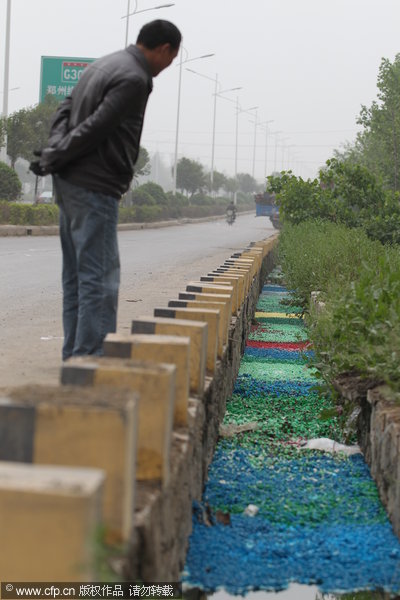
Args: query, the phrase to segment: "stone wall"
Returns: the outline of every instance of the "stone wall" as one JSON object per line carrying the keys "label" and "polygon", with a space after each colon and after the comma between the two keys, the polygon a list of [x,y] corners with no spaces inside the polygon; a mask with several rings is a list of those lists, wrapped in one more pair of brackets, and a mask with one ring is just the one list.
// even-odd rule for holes
{"label": "stone wall", "polygon": [[386,386],[371,387],[371,382],[357,378],[344,377],[334,385],[343,398],[357,407],[357,425],[358,441],[366,461],[370,468],[372,476],[376,482],[381,500],[386,509],[396,535],[400,538],[400,403]]}
{"label": "stone wall", "polygon": [[385,506],[396,534],[400,537],[400,405],[398,401],[391,399],[389,391],[384,388],[376,388],[368,391],[367,395],[368,411],[370,415],[370,423],[369,442],[367,446],[369,464],[371,469],[371,473],[377,484],[382,502]]}

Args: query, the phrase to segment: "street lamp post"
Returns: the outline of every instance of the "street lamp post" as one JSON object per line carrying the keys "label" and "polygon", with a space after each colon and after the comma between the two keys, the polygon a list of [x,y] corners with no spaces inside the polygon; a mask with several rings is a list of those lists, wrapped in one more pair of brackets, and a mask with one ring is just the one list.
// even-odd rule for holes
{"label": "street lamp post", "polygon": [[272,135],[275,135],[275,139],[274,156],[274,172],[276,172],[277,166],[277,153],[278,135],[283,132],[281,131],[275,131],[270,133],[272,133]]}
{"label": "street lamp post", "polygon": [[[239,108],[239,98],[237,95],[236,100],[236,118],[235,139],[235,162],[234,167],[235,165],[234,173],[235,181],[237,178],[237,173],[238,151],[238,130]],[[237,193],[235,190],[234,195],[234,204],[236,204],[237,197]]]}
{"label": "street lamp post", "polygon": [[284,142],[288,141],[290,138],[288,137],[286,137],[281,139],[281,145],[282,143],[281,150],[281,170],[283,171],[285,167],[284,162],[284,155],[286,146]]}
{"label": "street lamp post", "polygon": [[269,131],[268,129],[268,125],[273,122],[273,120],[269,120],[262,123],[261,124],[261,125],[265,125],[266,130],[265,141],[264,165],[264,175],[265,179],[267,178],[268,174],[268,136]]}
{"label": "street lamp post", "polygon": [[287,170],[289,170],[290,159],[291,151],[290,151],[295,145],[293,144],[291,144],[287,146]]}
{"label": "street lamp post", "polygon": [[173,170],[173,195],[176,196],[177,182],[177,171],[178,153],[179,135],[180,113],[181,90],[182,76],[182,65],[185,63],[210,57],[214,56],[214,53],[207,54],[192,58],[191,59],[187,58],[183,61],[183,50],[186,54],[188,56],[187,50],[183,46],[181,41],[181,47],[179,67],[178,95],[177,108],[176,130],[175,141],[174,167]]}
{"label": "street lamp post", "polygon": [[255,112],[254,131],[253,153],[252,168],[252,176],[254,179],[255,171],[255,165],[256,151],[256,147],[257,127],[258,123],[257,120],[258,116],[257,118],[258,113],[256,108]]}
{"label": "street lamp post", "polygon": [[127,18],[126,19],[125,44],[126,48],[128,45],[129,23],[129,17],[133,15],[148,11],[171,7],[174,6],[174,3],[163,4],[145,9],[137,10],[137,6],[138,0],[135,0],[135,8],[133,12],[130,12],[130,0],[127,0],[127,14],[121,17],[121,19]]}
{"label": "street lamp post", "polygon": [[215,84],[213,110],[213,117],[212,140],[212,146],[211,167],[210,180],[211,190],[213,189],[214,175],[215,149],[216,121],[217,97],[225,93],[242,89],[241,87],[236,87],[218,91],[218,87],[220,84],[217,73],[215,78],[210,77],[191,69],[187,68],[185,69],[192,73],[207,79],[214,82]]}
{"label": "street lamp post", "polygon": [[[5,52],[4,73],[3,96],[3,103],[2,116],[5,120],[8,115],[8,106],[9,84],[9,67],[10,45],[11,12],[11,0],[7,0],[6,32],[5,41]],[[5,134],[3,147],[0,150],[0,159],[5,162],[7,161],[7,134]]]}
{"label": "street lamp post", "polygon": [[[266,131],[265,143],[264,164],[264,175],[266,179],[267,173],[267,165],[268,143],[268,124],[273,122],[273,120],[270,120],[262,122],[257,121],[257,114],[256,112],[255,122],[254,140],[253,155],[253,170],[252,174],[254,178],[255,168],[256,147],[256,143],[257,127],[265,125]],[[254,121],[249,121],[252,123]]]}
{"label": "street lamp post", "polygon": [[[249,112],[258,109],[258,105],[247,109],[241,109],[239,105],[239,99],[237,96],[236,103],[236,127],[235,154],[235,179],[237,178],[237,174],[238,144],[238,127],[239,113],[245,112]],[[234,196],[234,203],[236,206],[237,202],[237,191],[235,191]],[[256,115],[257,117],[257,112]]]}
{"label": "street lamp post", "polygon": [[214,173],[214,169],[215,147],[215,140],[216,118],[217,99],[218,83],[218,74],[216,74],[215,81],[214,100],[213,121],[212,144],[211,170],[210,179],[211,194],[213,193]]}

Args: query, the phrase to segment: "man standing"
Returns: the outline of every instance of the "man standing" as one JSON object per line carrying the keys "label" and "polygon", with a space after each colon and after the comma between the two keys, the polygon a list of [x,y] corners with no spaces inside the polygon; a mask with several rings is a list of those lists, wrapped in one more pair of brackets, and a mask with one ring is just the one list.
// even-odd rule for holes
{"label": "man standing", "polygon": [[74,355],[103,354],[102,345],[107,333],[116,331],[117,310],[120,268],[117,238],[118,200],[128,190],[138,155],[145,111],[148,98],[152,90],[152,79],[172,63],[179,50],[181,34],[174,24],[163,20],[156,20],[145,25],[140,31],[136,44],[99,59],[86,68],[71,95],[60,104],[53,121],[47,145],[39,154],[40,160],[31,163],[31,170],[38,175],[52,173],[56,198],[60,211],[60,234],[63,256],[63,324],[64,330],[63,361]]}

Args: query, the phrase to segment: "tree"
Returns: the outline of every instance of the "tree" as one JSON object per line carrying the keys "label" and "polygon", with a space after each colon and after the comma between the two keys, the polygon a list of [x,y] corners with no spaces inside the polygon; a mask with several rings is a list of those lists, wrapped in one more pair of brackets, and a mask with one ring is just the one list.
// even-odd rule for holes
{"label": "tree", "polygon": [[7,153],[10,158],[12,168],[15,169],[15,163],[19,157],[23,157],[31,135],[31,133],[28,129],[27,109],[22,109],[10,115],[7,119]]}
{"label": "tree", "polygon": [[52,119],[58,104],[57,100],[51,95],[47,95],[42,103],[30,108],[20,110],[10,115],[6,120],[7,140],[7,153],[10,158],[12,168],[15,168],[15,163],[19,157],[31,162],[34,157],[33,150],[38,150],[45,146],[48,136]]}
{"label": "tree", "polygon": [[318,180],[304,180],[300,177],[293,175],[291,171],[286,172],[282,172],[277,175],[268,176],[267,192],[276,194],[276,200],[279,207],[280,219],[285,222],[293,224],[297,224],[307,220],[329,218],[330,208],[325,201],[322,189]]}
{"label": "tree", "polygon": [[225,183],[224,186],[225,191],[232,197],[234,193],[238,191],[239,187],[238,181],[236,178],[232,177],[233,178],[227,178]]}
{"label": "tree", "polygon": [[350,227],[361,226],[369,221],[375,215],[382,212],[384,208],[386,197],[381,183],[373,173],[364,166],[348,161],[340,161],[336,159],[331,159],[326,162],[326,168],[320,170],[320,186],[323,191],[326,203],[331,209],[330,219],[344,223]]}
{"label": "tree", "polygon": [[211,187],[211,174],[210,172],[207,176],[207,189],[211,192],[217,192],[224,187],[227,180],[227,178],[224,174],[214,170],[213,175],[213,184]]}
{"label": "tree", "polygon": [[240,173],[237,175],[238,185],[238,189],[244,193],[250,193],[258,191],[258,185],[256,180],[250,175],[246,173]]}
{"label": "tree", "polygon": [[4,117],[0,118],[0,148],[3,147],[5,134],[6,132],[6,121]]}
{"label": "tree", "polygon": [[144,147],[140,146],[139,151],[138,158],[135,164],[134,174],[133,178],[135,183],[139,177],[148,175],[151,169],[149,153]]}
{"label": "tree", "polygon": [[380,65],[377,84],[378,90],[378,101],[374,101],[370,107],[362,106],[361,112],[357,122],[364,127],[364,131],[358,134],[355,145],[354,152],[368,168],[376,174],[382,176],[387,184],[397,192],[400,188],[400,54],[397,54],[393,63],[383,57]]}
{"label": "tree", "polygon": [[17,175],[13,169],[9,167],[6,163],[0,161],[0,200],[15,201],[19,198],[21,191],[22,186],[20,181]]}
{"label": "tree", "polygon": [[206,178],[204,173],[203,166],[198,162],[184,157],[177,163],[177,187],[184,191],[192,197],[195,193],[203,188],[206,184]]}
{"label": "tree", "polygon": [[29,161],[33,159],[33,150],[39,150],[46,145],[55,111],[57,110],[59,103],[54,96],[49,94],[45,96],[44,100],[32,109],[28,110],[28,126],[32,132],[32,136],[30,146],[28,145],[25,156],[20,156]]}

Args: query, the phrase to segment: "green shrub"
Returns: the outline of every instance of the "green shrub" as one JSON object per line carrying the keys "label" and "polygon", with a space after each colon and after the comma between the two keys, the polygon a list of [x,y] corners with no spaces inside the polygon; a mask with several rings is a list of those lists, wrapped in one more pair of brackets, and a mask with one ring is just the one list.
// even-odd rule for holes
{"label": "green shrub", "polygon": [[159,206],[164,206],[168,205],[168,198],[166,194],[161,186],[157,184],[152,182],[147,183],[142,185],[136,188],[135,192],[139,191],[148,193],[153,199],[155,204]]}
{"label": "green shrub", "polygon": [[369,237],[380,241],[385,244],[387,243],[392,244],[400,244],[400,202],[398,193],[395,193],[391,191],[386,191],[385,197],[385,201],[379,212],[371,214],[364,224],[364,227]]}
{"label": "green shrub", "polygon": [[350,373],[370,379],[376,383],[384,382],[400,392],[400,254],[398,249],[386,247],[374,262],[363,262],[357,279],[336,289],[332,288],[324,310],[318,315],[312,311],[310,323],[310,335],[315,353],[315,365],[325,381],[332,382],[338,375]]}
{"label": "green shrub", "polygon": [[[219,203],[217,204],[202,206],[185,206],[177,205],[173,206],[161,205],[124,206],[119,206],[119,222],[124,223],[143,222],[184,218],[198,218],[216,215],[221,215],[225,214],[226,204]],[[33,205],[3,201],[0,201],[0,223],[4,224],[23,225],[53,225],[58,224],[59,218],[58,205]]]}
{"label": "green shrub", "polygon": [[269,182],[268,189],[277,194],[277,203],[279,206],[281,221],[292,224],[298,224],[308,220],[319,219],[326,219],[335,220],[333,217],[334,210],[325,197],[321,188],[318,180],[304,180],[300,177],[296,177],[289,172],[283,174],[279,177],[273,176],[268,177]]}
{"label": "green shrub", "polygon": [[238,190],[237,195],[237,204],[240,205],[254,205],[254,198],[253,194],[249,193],[245,193]]}
{"label": "green shrub", "polygon": [[59,218],[58,205],[33,205],[2,201],[4,202],[0,202],[0,223],[4,224],[21,225],[53,225],[58,224]]}
{"label": "green shrub", "polygon": [[193,206],[210,206],[215,204],[214,199],[207,195],[203,193],[197,193],[192,196],[190,201]]}
{"label": "green shrub", "polygon": [[163,209],[161,215],[164,219],[178,219],[182,217],[182,208],[178,206],[170,206],[168,207]]}
{"label": "green shrub", "polygon": [[[217,205],[222,205],[226,207],[231,201],[231,199],[227,197],[221,197],[219,196],[214,199],[214,203]],[[252,199],[252,204],[254,203]]]}
{"label": "green shrub", "polygon": [[145,206],[153,206],[157,203],[152,196],[145,190],[139,187],[132,191],[132,201],[133,205],[138,207]]}
{"label": "green shrub", "polygon": [[119,209],[118,220],[119,218],[119,223],[128,223],[135,222],[136,220],[136,213],[137,207],[130,207],[120,206]]}
{"label": "green shrub", "polygon": [[14,201],[18,200],[21,194],[22,185],[15,171],[11,168],[4,162],[0,162],[0,199],[8,201]]}
{"label": "green shrub", "polygon": [[167,196],[169,205],[178,207],[189,206],[189,201],[187,197],[183,194],[178,192],[174,195],[172,191],[166,193]]}
{"label": "green shrub", "polygon": [[349,227],[363,227],[370,238],[385,242],[400,242],[400,235],[398,225],[400,221],[400,202],[397,194],[384,188],[383,183],[365,167],[348,160],[331,159],[327,161],[325,168],[320,170],[319,179],[306,181],[293,175],[290,171],[279,175],[268,177],[268,190],[275,192],[280,211],[280,219],[284,223],[298,224],[308,220],[322,219],[344,224]]}
{"label": "green shrub", "polygon": [[[354,229],[326,222],[306,222],[299,225],[284,225],[279,244],[279,254],[287,286],[294,291],[294,301],[301,304],[304,310],[308,311],[309,336],[315,355],[312,365],[329,385],[340,375],[349,373],[369,379],[375,383],[384,382],[400,392],[400,371],[398,367],[400,359],[400,248],[396,246],[385,246],[368,238],[363,229]],[[310,293],[315,290],[320,292],[325,305],[322,311],[310,305]]]}
{"label": "green shrub", "polygon": [[161,207],[157,206],[151,206],[146,205],[142,206],[136,206],[135,220],[139,222],[148,222],[155,221],[159,219],[162,211]]}
{"label": "green shrub", "polygon": [[32,206],[33,211],[31,215],[33,225],[53,225],[59,223],[59,210],[57,205],[53,204],[54,205],[44,205]]}
{"label": "green shrub", "polygon": [[280,238],[279,247],[279,257],[288,287],[295,292],[295,303],[301,305],[304,310],[308,310],[311,291],[321,291],[325,295],[329,294],[332,288],[340,287],[358,278],[361,266],[364,262],[372,264],[383,251],[383,246],[378,242],[371,241],[362,229],[351,230],[343,225],[339,225],[325,221],[309,221],[296,225],[284,225]]}
{"label": "green shrub", "polygon": [[191,218],[202,218],[215,215],[221,215],[225,214],[225,206],[218,206],[212,205],[214,206],[190,206],[182,208],[182,217]]}

